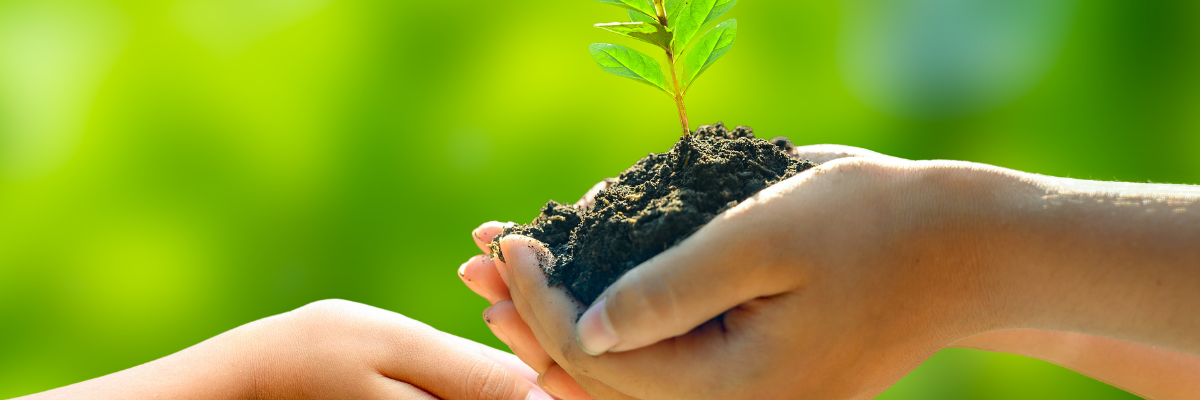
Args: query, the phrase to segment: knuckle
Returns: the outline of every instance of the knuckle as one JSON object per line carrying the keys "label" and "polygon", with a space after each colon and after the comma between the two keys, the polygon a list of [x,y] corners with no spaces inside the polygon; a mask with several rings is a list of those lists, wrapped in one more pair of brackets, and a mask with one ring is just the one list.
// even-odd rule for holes
{"label": "knuckle", "polygon": [[841,158],[822,164],[815,168],[814,174],[821,176],[839,176],[851,174],[856,174],[871,171],[877,163],[871,160],[863,158]]}
{"label": "knuckle", "polygon": [[279,316],[280,320],[287,324],[291,331],[305,338],[316,341],[325,340],[331,335],[352,335],[361,336],[365,325],[362,316],[371,312],[373,308],[362,304],[340,299],[328,299],[313,302]]}
{"label": "knuckle", "polygon": [[299,314],[303,314],[307,315],[312,314],[318,315],[335,314],[340,310],[344,310],[352,307],[357,304],[346,300],[336,299],[326,299],[312,302],[300,307],[295,311]]}
{"label": "knuckle", "polygon": [[468,389],[471,400],[506,400],[514,398],[516,387],[512,383],[515,379],[513,373],[504,367],[485,359],[475,360],[465,377],[464,388]]}
{"label": "knuckle", "polygon": [[314,328],[323,324],[329,323],[343,314],[337,310],[343,310],[346,302],[342,300],[319,300],[307,304],[288,313],[287,316],[294,321],[299,328]]}
{"label": "knuckle", "polygon": [[892,178],[903,175],[905,171],[911,170],[916,164],[910,161],[892,157],[884,158],[873,157],[873,158],[854,157],[835,160],[817,167],[819,175],[831,180],[844,180],[863,183],[877,183],[882,179]]}

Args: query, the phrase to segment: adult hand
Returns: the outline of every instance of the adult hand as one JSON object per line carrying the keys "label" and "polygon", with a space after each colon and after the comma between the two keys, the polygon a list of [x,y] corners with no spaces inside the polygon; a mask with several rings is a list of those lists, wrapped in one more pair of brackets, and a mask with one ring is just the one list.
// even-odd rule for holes
{"label": "adult hand", "polygon": [[[506,277],[501,275],[494,260],[490,256],[489,244],[509,223],[490,222],[484,224],[471,233],[473,238],[484,255],[473,257],[459,269],[459,275],[467,286],[493,304],[484,314],[488,325],[496,335],[527,363],[543,374],[540,382],[544,388],[559,397],[570,399],[585,399],[590,398],[579,385],[539,344],[532,330],[520,317],[510,297]],[[821,163],[843,158],[864,157],[894,159],[869,150],[839,145],[813,145],[794,148],[791,156]],[[606,179],[593,187],[576,203],[576,207],[585,207],[591,204],[596,193],[610,186],[614,180]],[[593,388],[601,383],[583,376],[578,376],[582,380],[589,380]],[[612,388],[603,388],[604,392],[613,392]]]}
{"label": "adult hand", "polygon": [[536,374],[512,355],[434,329],[424,324],[395,313],[348,301],[326,300],[245,325],[172,355],[141,366],[78,384],[31,396],[28,399],[107,398],[283,399],[300,398],[322,399],[503,400],[550,400],[549,396],[536,387]]}
{"label": "adult hand", "polygon": [[[1197,269],[1179,266],[1196,265],[1195,231],[1178,220],[1195,220],[1197,195],[1166,187],[1144,199],[1102,190],[1089,193],[1061,187],[1060,181],[977,164],[858,158],[837,160],[769,189],[718,218],[688,240],[623,276],[579,321],[577,347],[573,321],[581,306],[557,289],[546,288],[538,263],[540,245],[525,238],[505,238],[501,247],[509,261],[495,264],[511,288],[514,305],[549,356],[591,390],[598,383],[615,397],[786,397],[801,393],[822,398],[867,398],[875,395],[939,349],[978,333],[1018,327],[1074,330],[1195,351],[1194,324],[1196,303]],[[1106,305],[1105,290],[1119,286],[1124,294],[1157,300],[1155,312]],[[1086,207],[1117,197],[1120,208],[1101,210],[1113,220],[1078,219],[1096,211]],[[1132,200],[1141,205],[1171,205],[1174,219],[1152,219],[1153,208],[1128,207]],[[1131,275],[1129,260],[1137,259],[1140,273]],[[1149,238],[1156,252],[1139,253]],[[1061,288],[1047,288],[1055,279],[1066,279]],[[1075,228],[1074,235],[1063,235],[1063,225]],[[1044,268],[1051,261],[1062,261],[1060,268]]]}
{"label": "adult hand", "polygon": [[[956,254],[962,226],[946,226],[946,217],[970,215],[966,210],[940,216],[935,210],[946,211],[947,199],[929,198],[920,178],[909,173],[907,161],[877,158],[846,158],[830,162],[769,189],[713,220],[689,239],[627,273],[584,314],[576,328],[575,318],[584,308],[558,288],[547,288],[538,260],[548,256],[538,242],[522,237],[503,238],[500,246],[508,262],[495,261],[502,277],[506,277],[516,309],[551,358],[600,398],[721,398],[791,398],[801,394],[815,398],[853,399],[874,397],[933,354],[957,339],[992,328],[975,318],[979,305],[975,281],[983,279],[947,267],[980,262],[969,254]],[[942,247],[939,257],[932,257],[931,246]],[[589,380],[604,384],[597,389]]]}

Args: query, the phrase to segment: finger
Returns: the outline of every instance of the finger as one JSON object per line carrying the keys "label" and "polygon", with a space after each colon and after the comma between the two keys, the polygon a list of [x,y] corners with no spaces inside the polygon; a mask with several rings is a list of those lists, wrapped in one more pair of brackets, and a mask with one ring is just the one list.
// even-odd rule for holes
{"label": "finger", "polygon": [[530,327],[520,317],[512,301],[507,299],[498,303],[484,311],[484,319],[491,330],[507,344],[522,361],[539,373],[543,373],[555,363],[540,345]]}
{"label": "finger", "polygon": [[495,221],[491,221],[483,224],[477,228],[472,232],[472,237],[475,243],[484,254],[490,255],[491,253],[489,246],[496,235],[502,232],[504,228],[514,225],[512,222],[503,223]]}
{"label": "finger", "polygon": [[379,394],[376,398],[386,399],[409,400],[439,400],[438,398],[423,390],[410,384],[385,377],[379,375],[377,385]]}
{"label": "finger", "polygon": [[539,376],[537,372],[526,364],[513,354],[506,352],[463,338],[446,333],[454,340],[467,349],[490,359],[517,373],[522,378],[531,383],[538,383]]}
{"label": "finger", "polygon": [[[607,400],[639,400],[639,398],[631,396],[612,387],[597,379],[586,376],[577,373],[577,384],[584,390],[583,393],[588,397],[581,397],[580,400],[587,400],[597,398]],[[669,396],[661,398],[688,398],[686,397],[680,397]],[[564,400],[577,400],[573,398],[568,398]]]}
{"label": "finger", "polygon": [[483,311],[482,316],[485,323],[494,336],[509,347],[510,351],[516,352],[515,347],[506,332],[504,332],[502,328],[496,324],[494,324],[489,314],[491,306]]}
{"label": "finger", "polygon": [[[490,312],[487,318],[493,323],[516,326],[518,328],[508,328],[509,332],[518,331],[514,336],[524,337],[511,341],[520,343],[514,350],[518,356],[525,356],[538,361],[530,361],[541,364],[541,357],[550,357],[548,367],[542,371],[543,375],[550,373],[552,383],[562,388],[564,395],[552,394],[557,397],[568,400],[582,399],[586,400],[592,397],[578,397],[579,390],[588,393],[581,388],[575,389],[579,384],[568,374],[564,377],[550,371],[565,369],[554,361],[554,356],[562,360],[562,355],[554,345],[540,325],[525,301],[521,299],[519,307],[516,300],[500,302],[493,317]],[[587,389],[606,400],[637,400],[597,380],[580,375],[579,378],[589,383]],[[497,263],[500,270],[506,270],[505,262],[501,261]],[[510,304],[520,313],[510,311]],[[561,382],[565,379],[571,379],[571,382]],[[539,383],[545,383],[544,377]],[[553,353],[548,355],[547,350]]]}
{"label": "finger", "polygon": [[459,268],[458,275],[467,287],[493,304],[510,298],[508,288],[501,277],[491,256],[485,255],[477,255],[470,259]]}
{"label": "finger", "polygon": [[592,396],[587,393],[583,387],[560,366],[555,364],[544,373],[538,377],[539,386],[548,393],[557,398],[565,400],[594,400]]}
{"label": "finger", "polygon": [[462,345],[459,340],[425,325],[416,330],[409,323],[406,329],[385,330],[394,334],[391,339],[399,347],[389,353],[396,354],[377,367],[384,376],[413,385],[445,400],[525,400],[530,397],[543,399],[550,399],[545,394],[526,378],[522,376],[522,370],[515,371],[496,361]]}
{"label": "finger", "polygon": [[614,178],[606,178],[595,185],[577,202],[573,205],[578,208],[586,208],[594,204],[595,196],[600,192],[616,184],[617,180]]}
{"label": "finger", "polygon": [[823,144],[817,145],[798,146],[794,149],[794,153],[798,158],[811,161],[816,164],[822,164],[826,162],[842,158],[855,157],[877,157],[896,158],[894,157],[885,155],[869,150],[855,147],[840,145]]}
{"label": "finger", "polygon": [[565,356],[561,350],[561,346],[572,341],[571,336],[561,337],[557,333],[572,331],[574,317],[585,309],[584,305],[572,298],[560,287],[548,287],[541,263],[548,262],[552,256],[537,240],[517,235],[512,235],[502,239],[500,245],[503,253],[507,256],[511,249],[516,257],[496,263],[501,275],[507,277],[510,287],[510,295],[520,317],[531,329],[542,348],[555,360],[562,362]]}
{"label": "finger", "polygon": [[[514,235],[503,238],[500,244],[508,262],[497,262],[502,274],[508,274],[512,299],[523,320],[530,324],[543,349],[597,398],[629,396],[644,398],[672,397],[681,393],[702,394],[702,388],[695,384],[687,388],[680,388],[698,376],[702,379],[718,374],[721,368],[712,368],[713,361],[721,356],[727,344],[719,326],[711,324],[686,337],[672,339],[632,352],[606,354],[596,357],[586,354],[576,342],[575,319],[583,307],[560,288],[548,286],[538,260],[548,260],[548,253],[535,239]],[[679,398],[702,398],[685,396]]]}
{"label": "finger", "polygon": [[[564,368],[556,362],[564,362],[562,355],[554,341],[549,337],[532,311],[528,304],[517,290],[510,290],[510,294],[518,296],[507,303],[512,303],[517,311],[516,319],[520,320],[519,325],[523,328],[528,329],[533,338],[532,342],[540,349],[542,354],[546,354],[553,360],[547,370],[540,372],[544,373],[553,368]],[[508,276],[508,270],[507,263],[500,259],[496,264],[502,276]],[[511,315],[506,317],[502,316],[499,320],[512,319]],[[523,350],[516,353],[519,355],[527,352]]]}
{"label": "finger", "polygon": [[[580,373],[574,368],[569,368],[576,373],[574,378],[562,365],[552,361],[549,367],[539,378],[539,383],[545,390],[548,386],[550,394],[561,399],[570,400],[588,400],[593,399],[589,392],[600,398],[607,400],[638,400],[598,380],[588,377]],[[532,347],[540,354],[546,354],[547,349],[553,351],[554,355],[562,359],[562,353],[553,345],[554,341],[547,339],[548,335],[540,327],[527,303],[522,298],[515,301],[505,301],[515,305],[519,302],[518,311],[522,310],[527,319],[533,321],[534,327],[530,327],[519,315],[514,316],[510,314],[502,318],[516,319],[521,326],[535,333],[533,338],[524,340],[529,345],[521,345]],[[546,343],[550,343],[552,347],[541,346],[538,337]],[[580,382],[587,382],[581,386]]]}
{"label": "finger", "polygon": [[[515,316],[510,315],[503,318],[519,319],[520,326],[533,332],[534,339],[527,339],[523,341],[530,344],[521,347],[530,347],[540,355],[547,354],[547,350],[553,352],[549,367],[544,371],[539,384],[551,384],[560,389],[563,394],[550,393],[559,398],[569,400],[587,400],[592,398],[587,395],[588,391],[605,400],[637,400],[617,390],[598,380],[581,375],[575,369],[571,368],[582,382],[587,382],[585,391],[583,387],[575,388],[581,386],[563,366],[554,362],[553,357],[558,357],[562,360],[562,355],[552,343],[556,343],[548,339],[548,335],[541,329],[527,303],[522,300],[501,302],[501,304],[510,303],[516,305],[519,301],[521,305],[516,307],[522,314]],[[530,352],[530,350],[517,351],[518,355]],[[564,370],[562,375],[552,371],[557,370]],[[545,380],[546,374],[550,375],[550,381]],[[546,342],[551,345],[541,345]],[[504,265],[501,261],[498,265]],[[529,324],[524,323],[531,320]]]}
{"label": "finger", "polygon": [[[433,382],[424,379],[404,380],[431,393],[439,398],[447,400],[552,400],[543,390],[503,365],[483,356],[473,354],[476,358],[469,363],[464,364],[453,373],[446,373],[445,368],[441,368],[444,375],[437,376]],[[422,369],[434,369],[437,364],[446,363],[445,356],[437,357],[430,355],[429,362],[421,366]],[[428,375],[432,372],[426,371],[423,375]]]}

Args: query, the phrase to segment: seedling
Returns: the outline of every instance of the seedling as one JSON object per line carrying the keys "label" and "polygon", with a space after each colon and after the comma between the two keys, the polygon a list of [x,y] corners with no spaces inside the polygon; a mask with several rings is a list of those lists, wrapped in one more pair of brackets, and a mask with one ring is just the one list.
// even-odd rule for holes
{"label": "seedling", "polygon": [[599,2],[627,8],[631,22],[597,23],[596,27],[652,44],[664,50],[671,80],[668,84],[661,66],[654,58],[625,46],[601,43],[591,45],[590,50],[593,57],[605,71],[653,86],[664,92],[675,101],[685,138],[691,134],[684,99],[685,94],[699,76],[731,48],[737,31],[737,22],[733,19],[720,23],[692,43],[698,33],[734,6],[738,0],[595,0]]}

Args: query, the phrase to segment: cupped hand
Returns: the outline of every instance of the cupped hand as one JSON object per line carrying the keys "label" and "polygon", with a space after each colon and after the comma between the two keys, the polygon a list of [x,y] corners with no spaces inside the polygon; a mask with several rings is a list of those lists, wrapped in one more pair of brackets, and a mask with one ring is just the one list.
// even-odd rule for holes
{"label": "cupped hand", "polygon": [[703,399],[780,398],[864,399],[874,397],[942,348],[963,337],[998,328],[979,318],[979,299],[988,297],[986,277],[971,275],[981,260],[962,239],[977,237],[963,233],[974,226],[971,195],[955,198],[932,194],[945,184],[955,185],[966,165],[934,164],[879,158],[845,158],[832,161],[766,190],[713,220],[689,239],[625,274],[574,323],[579,307],[560,289],[546,287],[537,261],[544,250],[533,240],[517,237],[503,239],[501,248],[509,262],[497,264],[507,278],[514,301],[544,349],[570,373],[602,382],[622,394],[644,399],[686,398]]}
{"label": "cupped hand", "polygon": [[[460,273],[469,287],[495,304],[489,311],[489,326],[527,362],[532,364],[549,365],[570,372],[590,389],[621,397],[629,394],[654,395],[653,391],[646,391],[620,384],[620,390],[600,383],[607,377],[604,373],[594,377],[584,372],[592,357],[576,358],[574,326],[555,325],[561,330],[557,332],[544,324],[534,323],[532,328],[524,321],[573,321],[582,309],[582,305],[564,306],[575,302],[557,290],[546,289],[540,270],[534,263],[532,269],[520,261],[510,260],[508,264],[483,256],[477,256],[464,265]],[[869,158],[893,162],[903,161],[866,150],[836,145],[798,147],[793,155],[820,163],[849,158]],[[640,342],[624,341],[617,350],[625,350],[645,345],[689,331],[699,323],[675,321],[677,325],[692,325],[686,328],[675,328],[673,333],[668,335],[654,330],[641,332],[644,336]],[[493,222],[485,224],[472,233],[477,243],[486,254],[487,246],[505,225]],[[504,244],[505,254],[509,254],[510,241],[521,240],[523,244],[511,250],[526,256],[531,252],[543,251],[535,241],[518,238],[506,238]],[[742,232],[731,232],[728,226],[711,234],[715,237],[732,234],[753,243],[756,237]],[[602,181],[577,204],[586,206],[597,191],[607,185]],[[707,352],[712,345],[690,340],[690,344],[698,347],[691,355]],[[578,385],[570,381],[556,382],[544,386],[552,393],[556,392],[555,384],[574,388]],[[717,306],[719,311],[701,311],[700,314],[711,313],[710,318],[741,303]],[[646,373],[645,378],[656,377],[653,368],[646,370],[635,369]],[[509,300],[508,283],[517,283],[512,292],[513,300]],[[664,382],[645,385],[667,387],[671,385]],[[536,311],[554,304],[558,309]],[[526,261],[539,259],[536,257],[517,257]],[[523,282],[529,290],[523,291],[518,288]],[[659,328],[664,326],[660,320],[652,324]],[[535,304],[528,302],[530,298],[540,300]],[[518,308],[525,320],[518,319]],[[599,385],[603,386],[599,391],[592,388]],[[674,249],[675,254],[686,250]],[[692,374],[681,370],[680,375]],[[716,382],[730,382],[727,378]],[[551,352],[543,351],[542,345]],[[669,344],[677,349],[677,344]]]}
{"label": "cupped hand", "polygon": [[[464,266],[466,281],[477,273],[476,293],[505,297],[503,310],[488,322],[525,358],[537,358],[570,375],[597,398],[872,398],[941,348],[953,346],[994,349],[1046,359],[1153,398],[1188,398],[1195,392],[1194,371],[1200,368],[1193,332],[1195,311],[1196,256],[1193,206],[1200,204],[1194,187],[1116,184],[1048,178],[984,165],[958,162],[915,162],[856,152],[842,147],[825,147],[829,152],[807,158],[829,162],[768,189],[718,217],[682,243],[625,274],[579,316],[584,308],[558,288],[548,288],[538,263],[551,258],[536,240],[520,237],[505,237],[500,246],[509,262],[478,258]],[[475,236],[488,243],[500,229],[484,224]],[[1175,207],[1169,217],[1157,212],[1163,203]],[[1072,354],[1056,351],[1065,344]]]}

